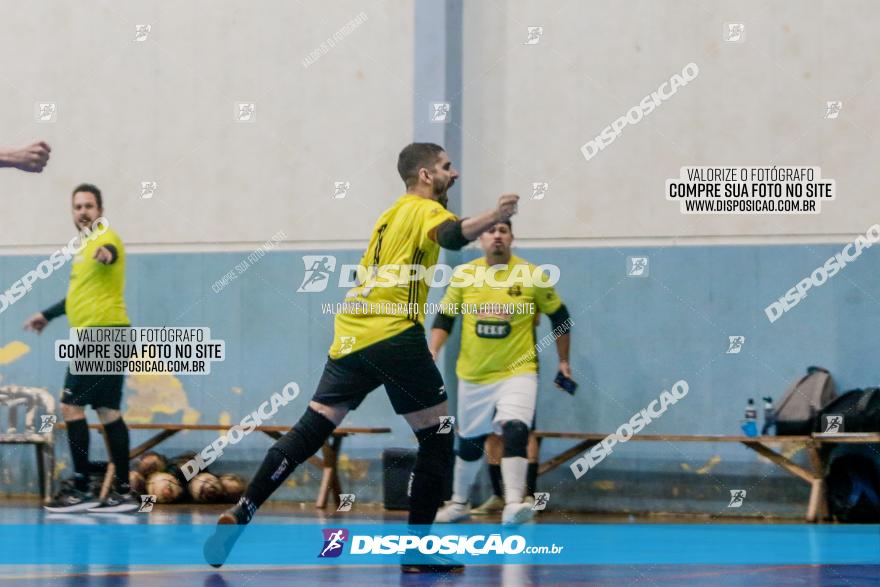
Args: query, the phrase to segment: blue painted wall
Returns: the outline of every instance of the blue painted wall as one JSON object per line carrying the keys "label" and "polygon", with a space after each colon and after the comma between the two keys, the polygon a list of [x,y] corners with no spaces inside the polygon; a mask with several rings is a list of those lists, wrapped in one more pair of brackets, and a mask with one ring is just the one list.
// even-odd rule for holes
{"label": "blue painted wall", "polygon": [[[638,248],[520,249],[518,254],[535,263],[554,263],[562,267],[558,290],[575,321],[571,360],[581,387],[574,398],[552,387],[556,359],[553,345],[543,351],[537,427],[546,430],[610,432],[679,378],[690,382],[690,395],[647,428],[644,433],[736,433],[747,397],[777,396],[812,363],[829,368],[842,389],[880,384],[874,340],[880,329],[877,250],[868,250],[775,323],[769,323],[763,309],[840,249],[841,245],[788,246],[690,246]],[[303,395],[276,415],[273,424],[295,423],[318,381],[332,334],[332,317],[322,315],[320,304],[341,301],[342,291],[332,285],[323,293],[297,294],[304,270],[300,252],[271,252],[217,294],[210,287],[248,253],[133,254],[128,257],[126,298],[133,323],[138,326],[210,326],[213,337],[225,340],[228,358],[205,377],[180,376],[191,406],[201,412],[200,423],[214,423],[225,409],[235,423],[290,380],[301,384]],[[807,486],[737,445],[629,443],[577,482],[565,467],[542,479],[542,489],[556,491],[566,506],[593,509],[630,509],[705,510],[739,479],[781,478],[795,497]],[[20,331],[25,318],[64,296],[69,271],[64,267],[0,315],[0,346],[20,339],[32,348],[24,357],[0,367],[3,383],[41,386],[59,392],[65,366],[52,360],[53,341],[66,335],[66,319],[55,320],[41,337]],[[345,421],[345,425],[392,426],[393,435],[347,439],[344,452],[353,460],[376,460],[384,447],[416,445],[403,419],[395,416],[381,388]],[[0,447],[4,492],[36,491],[31,449]],[[271,442],[254,434],[226,453],[217,466],[249,474]],[[0,284],[6,287],[43,260],[37,255],[0,257]],[[381,467],[375,462],[344,480],[379,500]],[[161,445],[166,454],[199,449],[216,437],[208,433],[186,433]],[[627,256],[649,256],[649,277],[626,277]],[[310,499],[316,475],[303,475],[302,483],[281,496]],[[788,512],[799,510],[774,489],[764,510]],[[726,354],[729,334],[746,336],[741,354]],[[359,251],[327,251],[337,257],[337,265],[358,262]],[[544,443],[544,459],[569,445],[558,440]],[[639,495],[638,488],[665,478],[653,495]],[[181,422],[181,413],[155,416],[154,421]],[[675,499],[679,491],[704,487],[688,500]],[[65,438],[60,435],[58,457],[66,458]],[[551,331],[545,317],[537,337]],[[147,435],[135,431],[132,441],[141,442]],[[475,250],[463,253],[464,259],[478,256]],[[755,488],[771,488],[769,481]]]}

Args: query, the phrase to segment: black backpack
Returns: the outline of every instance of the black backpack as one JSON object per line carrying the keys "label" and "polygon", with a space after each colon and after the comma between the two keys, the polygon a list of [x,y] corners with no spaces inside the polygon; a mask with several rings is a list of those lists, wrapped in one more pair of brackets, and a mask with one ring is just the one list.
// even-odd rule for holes
{"label": "black backpack", "polygon": [[832,458],[826,478],[828,504],[831,515],[840,522],[859,523],[880,523],[880,454],[877,450],[877,445],[867,445],[862,447],[841,447]]}
{"label": "black backpack", "polygon": [[814,431],[819,432],[826,432],[825,427],[826,416],[837,415],[843,416],[841,432],[859,432],[863,433],[880,432],[880,388],[867,388],[848,391],[838,397],[822,408],[819,416],[816,420]]}

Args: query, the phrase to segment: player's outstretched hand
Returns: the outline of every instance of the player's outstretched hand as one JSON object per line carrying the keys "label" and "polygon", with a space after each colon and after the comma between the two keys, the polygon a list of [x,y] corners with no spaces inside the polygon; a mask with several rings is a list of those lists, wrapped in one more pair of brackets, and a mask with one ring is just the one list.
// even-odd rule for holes
{"label": "player's outstretched hand", "polygon": [[24,330],[31,331],[40,334],[49,322],[44,315],[38,312],[27,319],[24,324]]}
{"label": "player's outstretched hand", "polygon": [[109,249],[105,247],[100,247],[94,252],[93,258],[99,262],[106,265],[111,263],[113,259],[113,256]]}
{"label": "player's outstretched hand", "polygon": [[49,156],[51,149],[49,145],[43,141],[39,141],[18,149],[0,149],[0,167],[6,166],[10,167],[14,167],[24,171],[37,173],[41,172],[48,162]]}
{"label": "player's outstretched hand", "polygon": [[498,201],[498,208],[497,208],[501,222],[502,221],[508,220],[517,213],[517,208],[519,197],[517,194],[507,193],[509,194],[502,194]]}

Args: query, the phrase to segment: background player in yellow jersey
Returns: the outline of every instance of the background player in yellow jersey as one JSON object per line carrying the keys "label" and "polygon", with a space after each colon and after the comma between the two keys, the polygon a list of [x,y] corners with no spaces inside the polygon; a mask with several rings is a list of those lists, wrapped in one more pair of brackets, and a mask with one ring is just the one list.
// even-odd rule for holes
{"label": "background player in yellow jersey", "polygon": [[[532,503],[523,501],[526,483],[528,435],[535,411],[537,388],[537,361],[534,332],[535,312],[546,313],[561,334],[556,340],[560,372],[569,379],[570,322],[568,312],[553,288],[530,278],[538,274],[537,267],[511,253],[512,227],[509,220],[496,223],[479,238],[486,256],[457,267],[442,301],[431,332],[430,348],[433,355],[437,355],[451,332],[454,316],[460,311],[463,315],[461,346],[456,368],[459,380],[457,422],[459,439],[452,498],[437,514],[437,522],[453,522],[467,518],[470,512],[469,493],[481,463],[484,442],[489,433],[502,435],[504,450],[501,462],[505,504],[502,514],[502,523],[521,523],[533,517]],[[469,277],[480,275],[480,269],[501,265],[493,280],[476,280]],[[480,307],[492,304],[503,306],[482,311]],[[511,313],[504,306],[521,309]]]}
{"label": "background player in yellow jersey", "polygon": [[[45,508],[54,512],[73,512],[87,510],[93,512],[123,512],[135,510],[140,506],[140,498],[132,493],[129,486],[129,433],[120,411],[124,375],[73,375],[68,368],[61,398],[61,406],[73,462],[74,476]],[[130,326],[124,299],[125,253],[121,238],[108,226],[102,226],[100,235],[97,231],[87,238],[85,246],[73,257],[69,287],[65,299],[44,311],[33,315],[25,323],[25,329],[41,333],[51,319],[66,314],[71,327]],[[89,489],[88,469],[89,433],[84,408],[90,404],[97,412],[104,429],[115,470],[114,487],[103,502],[99,502]],[[80,239],[84,239],[84,232],[93,228],[96,221],[104,215],[101,191],[94,185],[82,184],[74,189],[72,196],[72,213],[75,226],[80,232]]]}
{"label": "background player in yellow jersey", "polygon": [[[350,410],[357,408],[369,392],[383,384],[396,414],[403,415],[415,433],[419,447],[410,482],[410,508],[408,520],[415,532],[427,530],[442,502],[444,487],[453,465],[453,435],[438,432],[442,418],[448,415],[446,391],[427,345],[422,308],[427,299],[428,281],[405,278],[412,266],[429,268],[436,264],[441,247],[456,250],[475,239],[489,227],[509,219],[516,211],[518,196],[511,194],[501,195],[496,208],[470,218],[459,219],[446,209],[448,191],[459,175],[442,147],[429,143],[413,143],[402,149],[398,159],[398,171],[408,191],[379,216],[361,261],[364,277],[361,284],[348,292],[345,301],[351,312],[336,314],[333,341],[322,377],[304,415],[294,427],[271,447],[238,504],[221,515],[217,524],[248,524],[257,509],[282,484],[291,472],[319,449]],[[221,566],[239,533],[217,531],[204,547],[207,561],[215,566]],[[456,572],[462,568],[437,555],[435,564],[402,564],[403,572]]]}

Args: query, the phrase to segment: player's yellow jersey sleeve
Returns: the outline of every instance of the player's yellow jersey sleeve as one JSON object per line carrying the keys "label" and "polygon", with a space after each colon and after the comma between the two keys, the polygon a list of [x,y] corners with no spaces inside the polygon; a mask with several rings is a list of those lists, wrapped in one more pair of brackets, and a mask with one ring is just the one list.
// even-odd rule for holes
{"label": "player's yellow jersey sleeve", "polygon": [[438,226],[447,221],[453,221],[457,220],[456,215],[446,209],[438,202],[431,200],[427,200],[424,206],[424,216],[422,228],[424,239],[433,242],[432,234]]}
{"label": "player's yellow jersey sleeve", "polygon": [[456,219],[455,215],[447,210],[437,201],[411,194],[407,194],[398,199],[375,223],[368,247],[361,259],[359,274],[363,276],[359,285],[347,292],[341,312],[336,314],[334,340],[329,352],[331,359],[340,357],[400,333],[416,324],[424,323],[424,306],[427,298],[432,269],[438,260],[440,247],[431,237],[432,232],[443,222]]}
{"label": "player's yellow jersey sleeve", "polygon": [[[130,324],[124,300],[125,272],[126,257],[123,242],[113,230],[108,228],[104,233],[87,239],[85,247],[73,259],[69,286],[65,302],[65,310],[71,327],[110,326],[124,326]],[[93,258],[97,248],[111,244],[116,249],[117,257],[113,264],[105,265]]]}
{"label": "player's yellow jersey sleeve", "polygon": [[[549,315],[554,314],[563,304],[552,285],[542,286],[539,282],[534,285],[533,297],[539,312]],[[537,267],[530,264],[530,268],[534,274],[538,273]],[[542,279],[540,283],[546,283],[546,279]]]}

